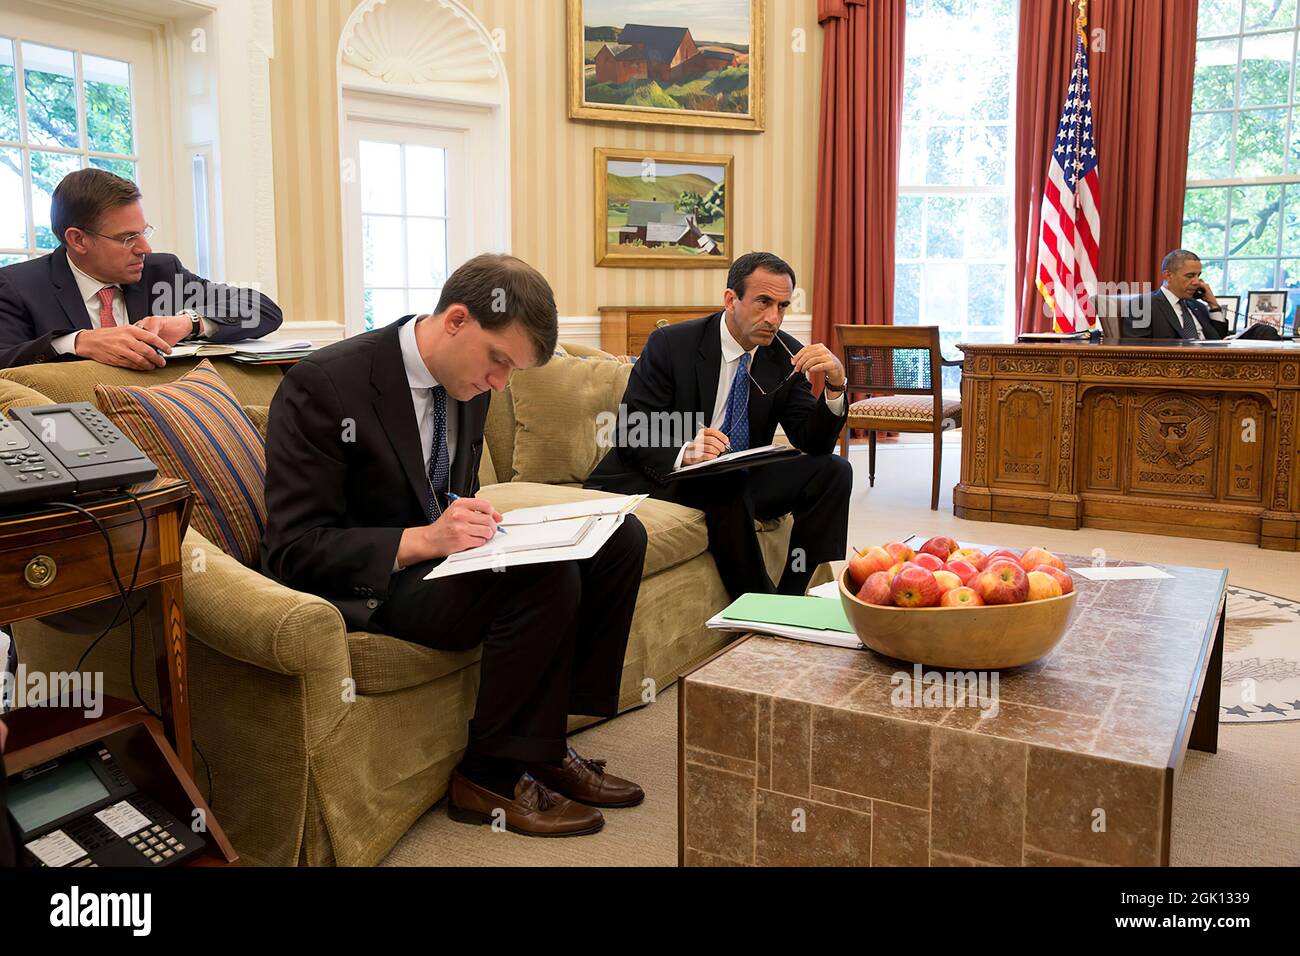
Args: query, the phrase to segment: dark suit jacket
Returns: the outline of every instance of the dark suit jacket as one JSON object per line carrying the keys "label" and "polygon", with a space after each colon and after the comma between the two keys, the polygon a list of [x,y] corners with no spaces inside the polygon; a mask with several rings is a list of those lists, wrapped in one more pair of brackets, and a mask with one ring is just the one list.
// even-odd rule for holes
{"label": "dark suit jacket", "polygon": [[[693,424],[698,413],[707,426],[714,411],[722,356],[719,325],[722,312],[706,317],[675,324],[653,331],[634,367],[622,401],[629,415],[662,412],[686,413]],[[833,452],[846,417],[833,414],[822,399],[815,398],[806,379],[800,374],[775,391],[775,386],[787,377],[792,367],[789,354],[776,342],[756,350],[750,373],[770,393],[765,397],[750,383],[749,401],[750,447],[770,444],[779,423],[794,446],[811,455]],[[646,493],[664,496],[664,476],[671,471],[682,442],[672,443],[662,434],[654,447],[639,447],[620,429],[614,445],[585,483],[590,488],[626,494]],[[803,346],[787,333],[777,332],[793,354]],[[692,439],[697,431],[691,424],[684,441]]]}
{"label": "dark suit jacket", "polygon": [[[413,318],[409,316],[392,325],[330,345],[290,368],[271,403],[267,432],[266,525],[261,550],[264,571],[293,588],[320,595],[338,607],[350,630],[365,629],[375,610],[386,598],[403,529],[426,525],[429,486],[411,394],[399,343],[399,327]],[[464,497],[476,494],[484,428],[490,397],[488,393],[457,405],[457,448],[449,479],[449,490]]]}
{"label": "dark suit jacket", "polygon": [[[0,369],[60,359],[50,340],[80,329],[93,328],[64,249],[60,248],[51,254],[0,269]],[[153,314],[176,314],[189,307],[219,326],[211,341],[224,343],[267,335],[281,326],[282,312],[270,298],[245,289],[213,283],[186,270],[177,257],[166,253],[147,253],[142,277],[138,282],[122,286],[127,314],[133,324]]]}
{"label": "dark suit jacket", "polygon": [[[1182,339],[1181,317],[1160,288],[1134,300],[1134,313],[1123,317],[1123,337],[1128,338]],[[1229,331],[1226,321],[1218,321],[1211,318],[1207,305],[1199,300],[1190,300],[1189,305],[1194,317],[1204,332],[1206,339],[1217,340],[1225,338]]]}

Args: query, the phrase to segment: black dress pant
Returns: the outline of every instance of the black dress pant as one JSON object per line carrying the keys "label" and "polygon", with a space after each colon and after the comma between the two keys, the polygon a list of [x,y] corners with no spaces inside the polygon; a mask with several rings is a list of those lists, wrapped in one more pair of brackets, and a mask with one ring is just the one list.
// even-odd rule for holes
{"label": "black dress pant", "polygon": [[[726,589],[733,599],[746,592],[802,595],[819,563],[844,559],[847,548],[847,527],[853,470],[846,459],[834,454],[805,456],[752,469],[735,471],[716,476],[685,479],[670,486],[671,500],[704,511],[711,551]],[[792,513],[794,520],[789,551],[779,583],[774,588],[763,561],[754,522],[780,517]]]}
{"label": "black dress pant", "polygon": [[482,645],[479,689],[475,711],[469,726],[469,750],[482,755],[523,762],[560,760],[565,756],[568,714],[615,717],[627,642],[642,575],[647,537],[637,517],[629,515],[597,554],[588,560],[539,564],[483,571],[427,581],[422,579],[437,563],[427,562],[399,572],[375,618],[376,626],[393,636],[439,650],[458,651]]}
{"label": "black dress pant", "polygon": [[7,779],[3,756],[0,754],[0,867],[13,867],[17,865],[17,843],[8,818],[7,807]]}

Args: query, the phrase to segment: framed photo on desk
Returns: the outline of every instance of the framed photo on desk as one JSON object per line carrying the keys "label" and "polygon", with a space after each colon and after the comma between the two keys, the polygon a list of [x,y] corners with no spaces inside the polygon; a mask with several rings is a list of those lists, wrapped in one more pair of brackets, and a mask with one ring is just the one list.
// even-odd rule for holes
{"label": "framed photo on desk", "polygon": [[1247,299],[1245,329],[1257,324],[1269,325],[1282,335],[1288,297],[1286,290],[1266,290],[1264,291],[1249,291]]}
{"label": "framed photo on desk", "polygon": [[1239,310],[1240,296],[1221,295],[1216,297],[1223,311],[1222,316],[1229,326],[1229,333],[1235,333],[1240,331],[1241,327]]}

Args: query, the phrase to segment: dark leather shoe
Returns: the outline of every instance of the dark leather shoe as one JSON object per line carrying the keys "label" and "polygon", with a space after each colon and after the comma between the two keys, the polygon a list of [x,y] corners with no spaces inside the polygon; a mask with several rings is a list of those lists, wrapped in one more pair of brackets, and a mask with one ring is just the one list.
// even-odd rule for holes
{"label": "dark leather shoe", "polygon": [[514,799],[510,800],[471,781],[457,770],[453,770],[450,781],[448,814],[454,821],[477,824],[492,823],[494,810],[503,810],[506,829],[528,836],[559,837],[584,835],[598,832],[604,826],[604,818],[599,811],[576,803],[547,788],[527,773],[522,774],[514,788]]}
{"label": "dark leather shoe", "polygon": [[563,761],[558,764],[543,763],[527,764],[526,771],[548,787],[580,803],[595,807],[620,808],[635,806],[644,800],[645,795],[640,785],[605,772],[606,760],[590,760],[582,757],[570,746]]}

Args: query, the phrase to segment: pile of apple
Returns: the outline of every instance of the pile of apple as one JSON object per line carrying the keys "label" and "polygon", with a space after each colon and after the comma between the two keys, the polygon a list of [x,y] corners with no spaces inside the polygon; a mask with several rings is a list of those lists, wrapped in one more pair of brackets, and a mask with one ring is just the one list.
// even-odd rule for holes
{"label": "pile of apple", "polygon": [[946,607],[956,608],[1011,604],[1054,598],[1073,592],[1074,586],[1062,560],[1044,548],[1034,547],[1019,555],[1003,548],[986,555],[977,549],[963,548],[951,537],[940,536],[929,539],[917,551],[899,542],[857,551],[849,563],[849,585],[857,590],[858,599],[873,605],[909,608]]}

